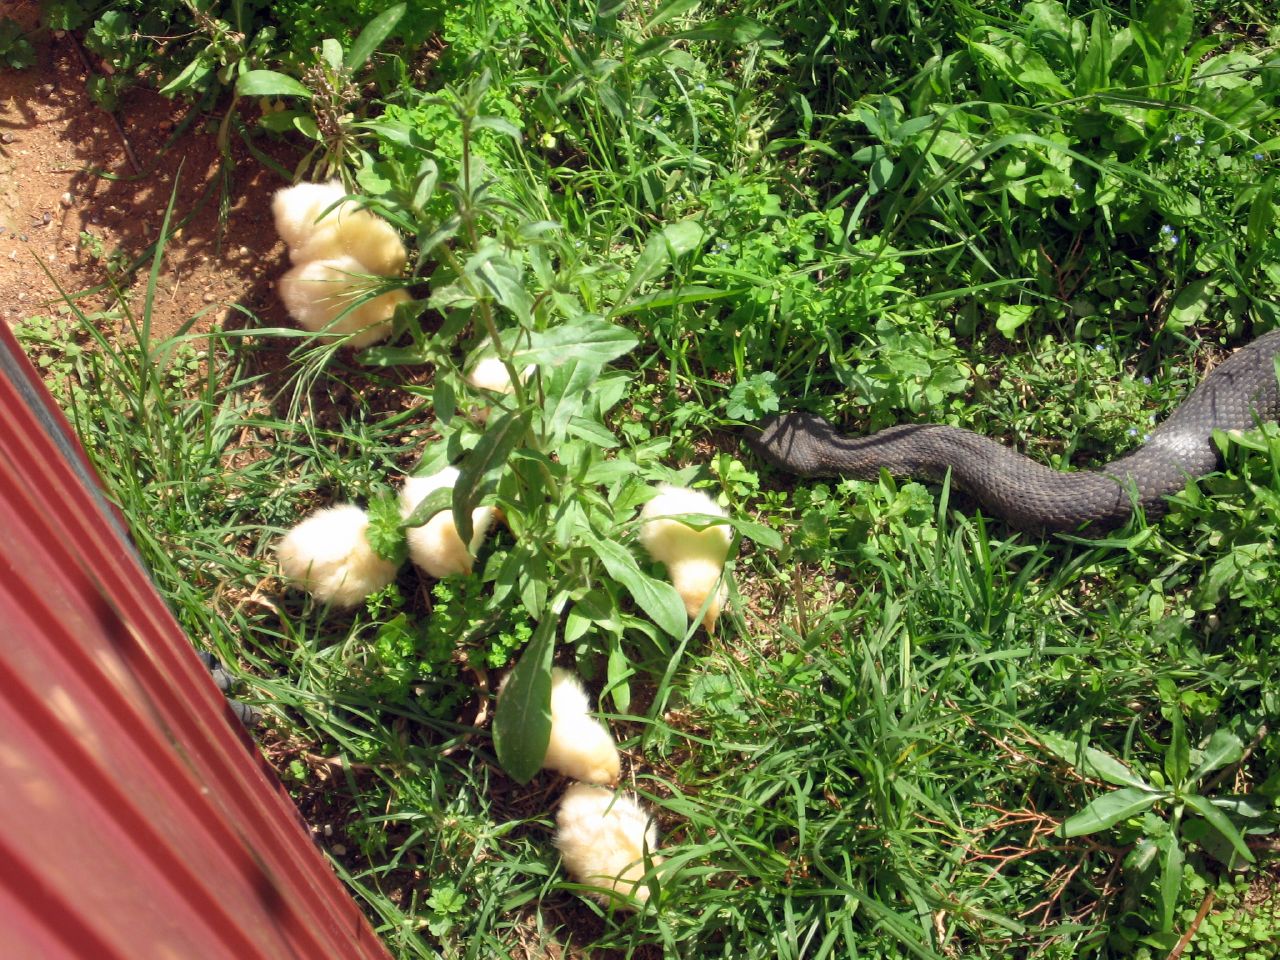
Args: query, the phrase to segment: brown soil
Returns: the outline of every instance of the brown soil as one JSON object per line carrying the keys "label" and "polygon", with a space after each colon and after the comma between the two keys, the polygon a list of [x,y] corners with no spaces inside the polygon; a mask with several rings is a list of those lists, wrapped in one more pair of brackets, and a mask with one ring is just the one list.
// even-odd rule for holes
{"label": "brown soil", "polygon": [[[229,304],[238,303],[272,326],[286,322],[271,285],[284,268],[284,251],[271,222],[268,198],[284,181],[254,159],[235,135],[224,158],[217,144],[217,120],[190,114],[189,107],[141,89],[126,93],[114,118],[95,104],[85,89],[91,72],[103,69],[70,35],[54,36],[40,29],[30,36],[39,53],[36,66],[23,71],[0,69],[0,318],[11,324],[27,316],[53,312],[63,302],[58,287],[69,293],[100,287],[114,273],[127,288],[127,302],[139,313],[151,263],[149,255],[133,276],[108,270],[108,259],[127,262],[143,257],[159,235],[166,206],[178,185],[152,316],[152,341],[178,333],[189,320],[193,331],[207,330],[226,317]],[[31,27],[38,21],[35,0],[23,0],[4,13]],[[83,309],[101,309],[113,300],[108,288],[79,300]],[[290,168],[289,148],[271,149]],[[221,202],[229,204],[225,225],[218,214]]]}

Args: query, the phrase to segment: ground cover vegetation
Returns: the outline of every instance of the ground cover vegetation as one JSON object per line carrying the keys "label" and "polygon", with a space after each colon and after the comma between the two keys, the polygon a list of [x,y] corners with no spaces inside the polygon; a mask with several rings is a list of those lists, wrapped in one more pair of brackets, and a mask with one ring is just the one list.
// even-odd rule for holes
{"label": "ground cover vegetation", "polygon": [[[1244,3],[742,3],[509,2],[388,4],[51,0],[47,20],[121,65],[103,87],[148,81],[222,116],[224,135],[300,143],[298,175],[339,177],[403,232],[413,253],[394,340],[359,352],[237,315],[211,334],[151,342],[149,298],[92,316],[77,305],[22,325],[184,627],[244,677],[239,693],[271,718],[262,740],[343,874],[398,957],[540,956],[555,943],[577,955],[716,957],[1276,957],[1275,863],[1279,775],[1280,429],[1223,441],[1225,470],[1177,496],[1169,517],[1098,541],[1038,541],[987,522],[942,487],[893,480],[802,482],[767,472],[738,445],[737,430],[776,409],[814,408],[858,432],[912,419],[973,427],[1061,468],[1093,464],[1131,448],[1229,346],[1276,325],[1280,264],[1275,198],[1280,32],[1268,8]],[[571,664],[591,680],[623,752],[627,783],[658,812],[664,862],[651,869],[645,908],[618,912],[579,897],[548,842],[557,779],[535,772],[551,663]],[[458,463],[460,481],[417,513],[451,509],[461,529],[478,502],[503,510],[472,576],[422,582],[411,570],[350,614],[319,609],[275,580],[271,544],[309,509],[349,499],[368,503],[387,553],[403,548],[393,491],[402,472],[428,473]],[[726,505],[734,530],[729,604],[713,635],[700,631],[636,542],[638,508],[656,482],[698,485]],[[472,389],[464,375],[479,356],[500,355],[516,388],[502,396]],[[498,673],[514,664],[512,711],[492,711]]]}

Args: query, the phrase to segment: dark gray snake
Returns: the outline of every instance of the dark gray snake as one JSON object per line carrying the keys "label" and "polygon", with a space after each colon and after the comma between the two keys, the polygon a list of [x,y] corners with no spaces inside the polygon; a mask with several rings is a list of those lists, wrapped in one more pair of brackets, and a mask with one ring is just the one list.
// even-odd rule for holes
{"label": "dark gray snake", "polygon": [[773,465],[803,476],[839,475],[872,480],[883,469],[894,475],[939,481],[950,471],[953,484],[1015,528],[1032,532],[1102,532],[1129,520],[1135,501],[1150,516],[1162,514],[1166,497],[1183,489],[1189,480],[1214,470],[1220,463],[1212,431],[1248,430],[1263,422],[1280,419],[1280,398],[1273,359],[1280,350],[1280,330],[1274,330],[1238,350],[1213,370],[1138,449],[1096,470],[1061,473],[1044,466],[995,441],[961,428],[938,425],[898,425],[861,438],[842,435],[830,422],[815,414],[800,412],[767,418],[748,443]]}

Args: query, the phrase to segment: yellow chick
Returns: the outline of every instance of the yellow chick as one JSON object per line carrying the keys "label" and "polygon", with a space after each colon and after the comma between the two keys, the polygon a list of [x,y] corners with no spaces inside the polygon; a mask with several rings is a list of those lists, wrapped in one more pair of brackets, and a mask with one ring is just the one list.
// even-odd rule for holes
{"label": "yellow chick", "polygon": [[592,716],[589,698],[577,677],[562,668],[554,668],[552,676],[551,701],[551,730],[549,743],[542,766],[577,780],[600,784],[616,783],[620,774],[620,760],[617,748],[607,728],[602,721]]}
{"label": "yellow chick", "polygon": [[[409,556],[415,565],[432,577],[441,578],[456,574],[471,574],[473,567],[473,556],[483,542],[494,518],[495,510],[491,505],[474,508],[472,515],[473,532],[469,547],[462,542],[450,510],[440,511],[422,526],[410,528],[407,533]],[[458,468],[447,467],[436,474],[426,477],[407,477],[400,495],[401,514],[406,518],[431,493],[438,489],[453,487],[459,475]]]}
{"label": "yellow chick", "polygon": [[303,183],[277,191],[272,202],[277,231],[288,246],[291,259],[296,265],[316,260],[331,260],[346,256],[359,261],[364,272],[384,276],[394,276],[402,271],[407,261],[406,249],[393,226],[350,200],[344,200],[345,190],[336,180],[321,184]]}
{"label": "yellow chick", "polygon": [[272,200],[272,210],[277,231],[291,251],[300,246],[315,228],[317,220],[326,209],[344,200],[346,193],[345,188],[336,180],[323,183],[301,183],[277,191]]}
{"label": "yellow chick", "polygon": [[365,511],[351,503],[318,510],[291,529],[275,548],[282,575],[292,584],[310,592],[318,601],[343,608],[357,605],[366,597],[391,583],[396,575],[397,567],[374,552],[366,536],[369,519]]}
{"label": "yellow chick", "polygon": [[359,303],[359,298],[369,283],[362,275],[367,272],[363,265],[351,257],[339,257],[334,259],[305,262],[292,267],[278,282],[278,291],[291,317],[304,329],[332,336],[353,335],[346,343],[353,348],[361,348],[386,338],[392,330],[391,320],[398,305],[410,299],[404,290],[394,289]]}
{"label": "yellow chick", "polygon": [[600,890],[595,896],[602,902],[614,901],[619,907],[634,909],[634,901],[645,902],[649,895],[648,886],[638,883],[647,871],[643,856],[647,848],[654,864],[663,860],[654,854],[657,847],[657,830],[650,817],[631,794],[616,794],[608,788],[576,782],[566,790],[558,811],[555,843],[561,853],[564,865],[575,881]]}
{"label": "yellow chick", "polygon": [[[502,360],[495,356],[487,356],[480,359],[466,376],[468,384],[474,388],[502,394],[509,394],[515,391],[506,367]],[[536,365],[529,364],[520,372],[521,383],[527,382],[536,370]]]}
{"label": "yellow chick", "polygon": [[689,617],[696,617],[707,603],[703,624],[712,633],[728,594],[722,579],[723,569],[732,537],[728,525],[718,524],[697,530],[669,516],[691,514],[724,517],[727,513],[706,494],[695,490],[664,484],[659,487],[658,495],[646,503],[641,512],[640,541],[653,560],[665,564],[673,585],[683,600]]}

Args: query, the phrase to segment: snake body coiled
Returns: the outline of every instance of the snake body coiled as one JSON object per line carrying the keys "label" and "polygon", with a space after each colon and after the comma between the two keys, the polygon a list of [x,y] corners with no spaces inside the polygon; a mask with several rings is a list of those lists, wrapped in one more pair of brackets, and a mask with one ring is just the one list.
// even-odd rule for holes
{"label": "snake body coiled", "polygon": [[1166,497],[1183,489],[1188,481],[1214,470],[1220,463],[1212,432],[1251,429],[1264,422],[1280,419],[1280,400],[1274,358],[1280,350],[1280,330],[1274,330],[1245,345],[1216,367],[1152,434],[1140,448],[1093,471],[1059,472],[1032,460],[998,442],[961,428],[938,425],[898,425],[861,438],[841,434],[830,422],[815,414],[798,412],[768,418],[747,442],[773,465],[803,476],[839,475],[872,480],[884,469],[892,475],[937,481],[950,472],[953,484],[1014,528],[1035,533],[1070,532],[1101,533],[1130,519],[1135,502],[1149,517],[1163,513]]}

